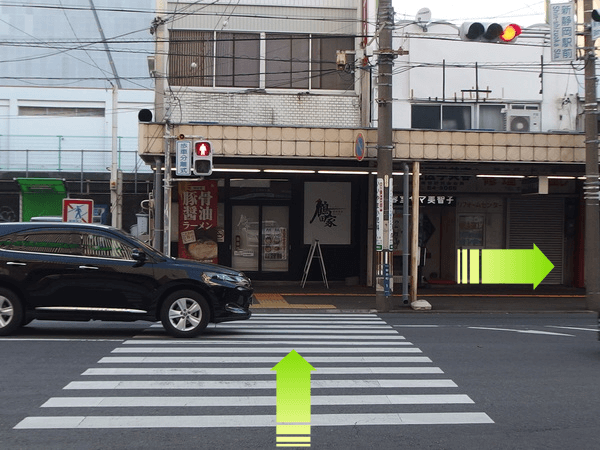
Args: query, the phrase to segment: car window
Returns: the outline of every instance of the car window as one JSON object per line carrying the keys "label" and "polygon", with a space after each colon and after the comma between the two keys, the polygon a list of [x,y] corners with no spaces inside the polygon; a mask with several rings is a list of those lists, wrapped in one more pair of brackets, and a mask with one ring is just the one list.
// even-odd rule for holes
{"label": "car window", "polygon": [[133,247],[124,242],[109,236],[86,232],[82,233],[82,248],[84,256],[88,256],[108,258],[129,260],[133,260],[132,254],[133,252]]}
{"label": "car window", "polygon": [[10,234],[0,237],[0,249],[29,252],[60,254],[77,255],[81,255],[81,236],[77,233],[73,233],[53,231],[34,231],[30,232],[23,232]]}

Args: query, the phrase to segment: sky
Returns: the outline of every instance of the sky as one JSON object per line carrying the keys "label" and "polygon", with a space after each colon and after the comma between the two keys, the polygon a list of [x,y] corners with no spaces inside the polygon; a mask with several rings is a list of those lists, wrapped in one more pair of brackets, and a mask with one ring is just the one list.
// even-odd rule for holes
{"label": "sky", "polygon": [[504,22],[513,22],[523,26],[527,26],[545,21],[544,0],[502,0],[498,1],[474,0],[392,0],[397,20],[408,19],[414,19],[419,9],[426,7],[430,9],[432,14],[432,20],[443,20],[457,24],[468,21],[479,20],[489,22],[493,21]]}

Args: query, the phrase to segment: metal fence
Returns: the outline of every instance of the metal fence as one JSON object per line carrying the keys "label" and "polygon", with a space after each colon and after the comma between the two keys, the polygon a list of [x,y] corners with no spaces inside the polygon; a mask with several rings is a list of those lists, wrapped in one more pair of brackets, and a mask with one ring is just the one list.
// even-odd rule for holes
{"label": "metal fence", "polygon": [[[0,171],[37,172],[41,171],[56,172],[101,172],[110,171],[112,160],[112,138],[108,136],[75,136],[53,135],[0,135]],[[137,137],[118,137],[118,167],[125,173],[151,173],[151,168],[142,161],[137,152],[138,141]]]}

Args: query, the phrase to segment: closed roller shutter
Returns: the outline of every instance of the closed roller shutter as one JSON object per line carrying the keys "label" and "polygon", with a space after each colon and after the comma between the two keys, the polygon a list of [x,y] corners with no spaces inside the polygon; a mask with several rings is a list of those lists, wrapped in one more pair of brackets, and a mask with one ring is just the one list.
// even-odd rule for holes
{"label": "closed roller shutter", "polygon": [[541,195],[533,197],[509,199],[508,220],[508,249],[532,249],[534,243],[554,265],[553,269],[544,280],[542,284],[562,284],[563,280],[564,214],[564,199],[547,197]]}

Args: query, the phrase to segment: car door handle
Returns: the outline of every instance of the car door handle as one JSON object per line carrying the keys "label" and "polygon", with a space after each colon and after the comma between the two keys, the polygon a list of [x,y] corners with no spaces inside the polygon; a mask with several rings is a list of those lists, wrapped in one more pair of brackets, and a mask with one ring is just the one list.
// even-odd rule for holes
{"label": "car door handle", "polygon": [[26,263],[10,261],[6,263],[7,265],[22,266],[26,266]]}
{"label": "car door handle", "polygon": [[98,270],[99,268],[94,266],[90,266],[82,265],[78,267],[81,269],[87,270],[91,269],[94,270]]}

